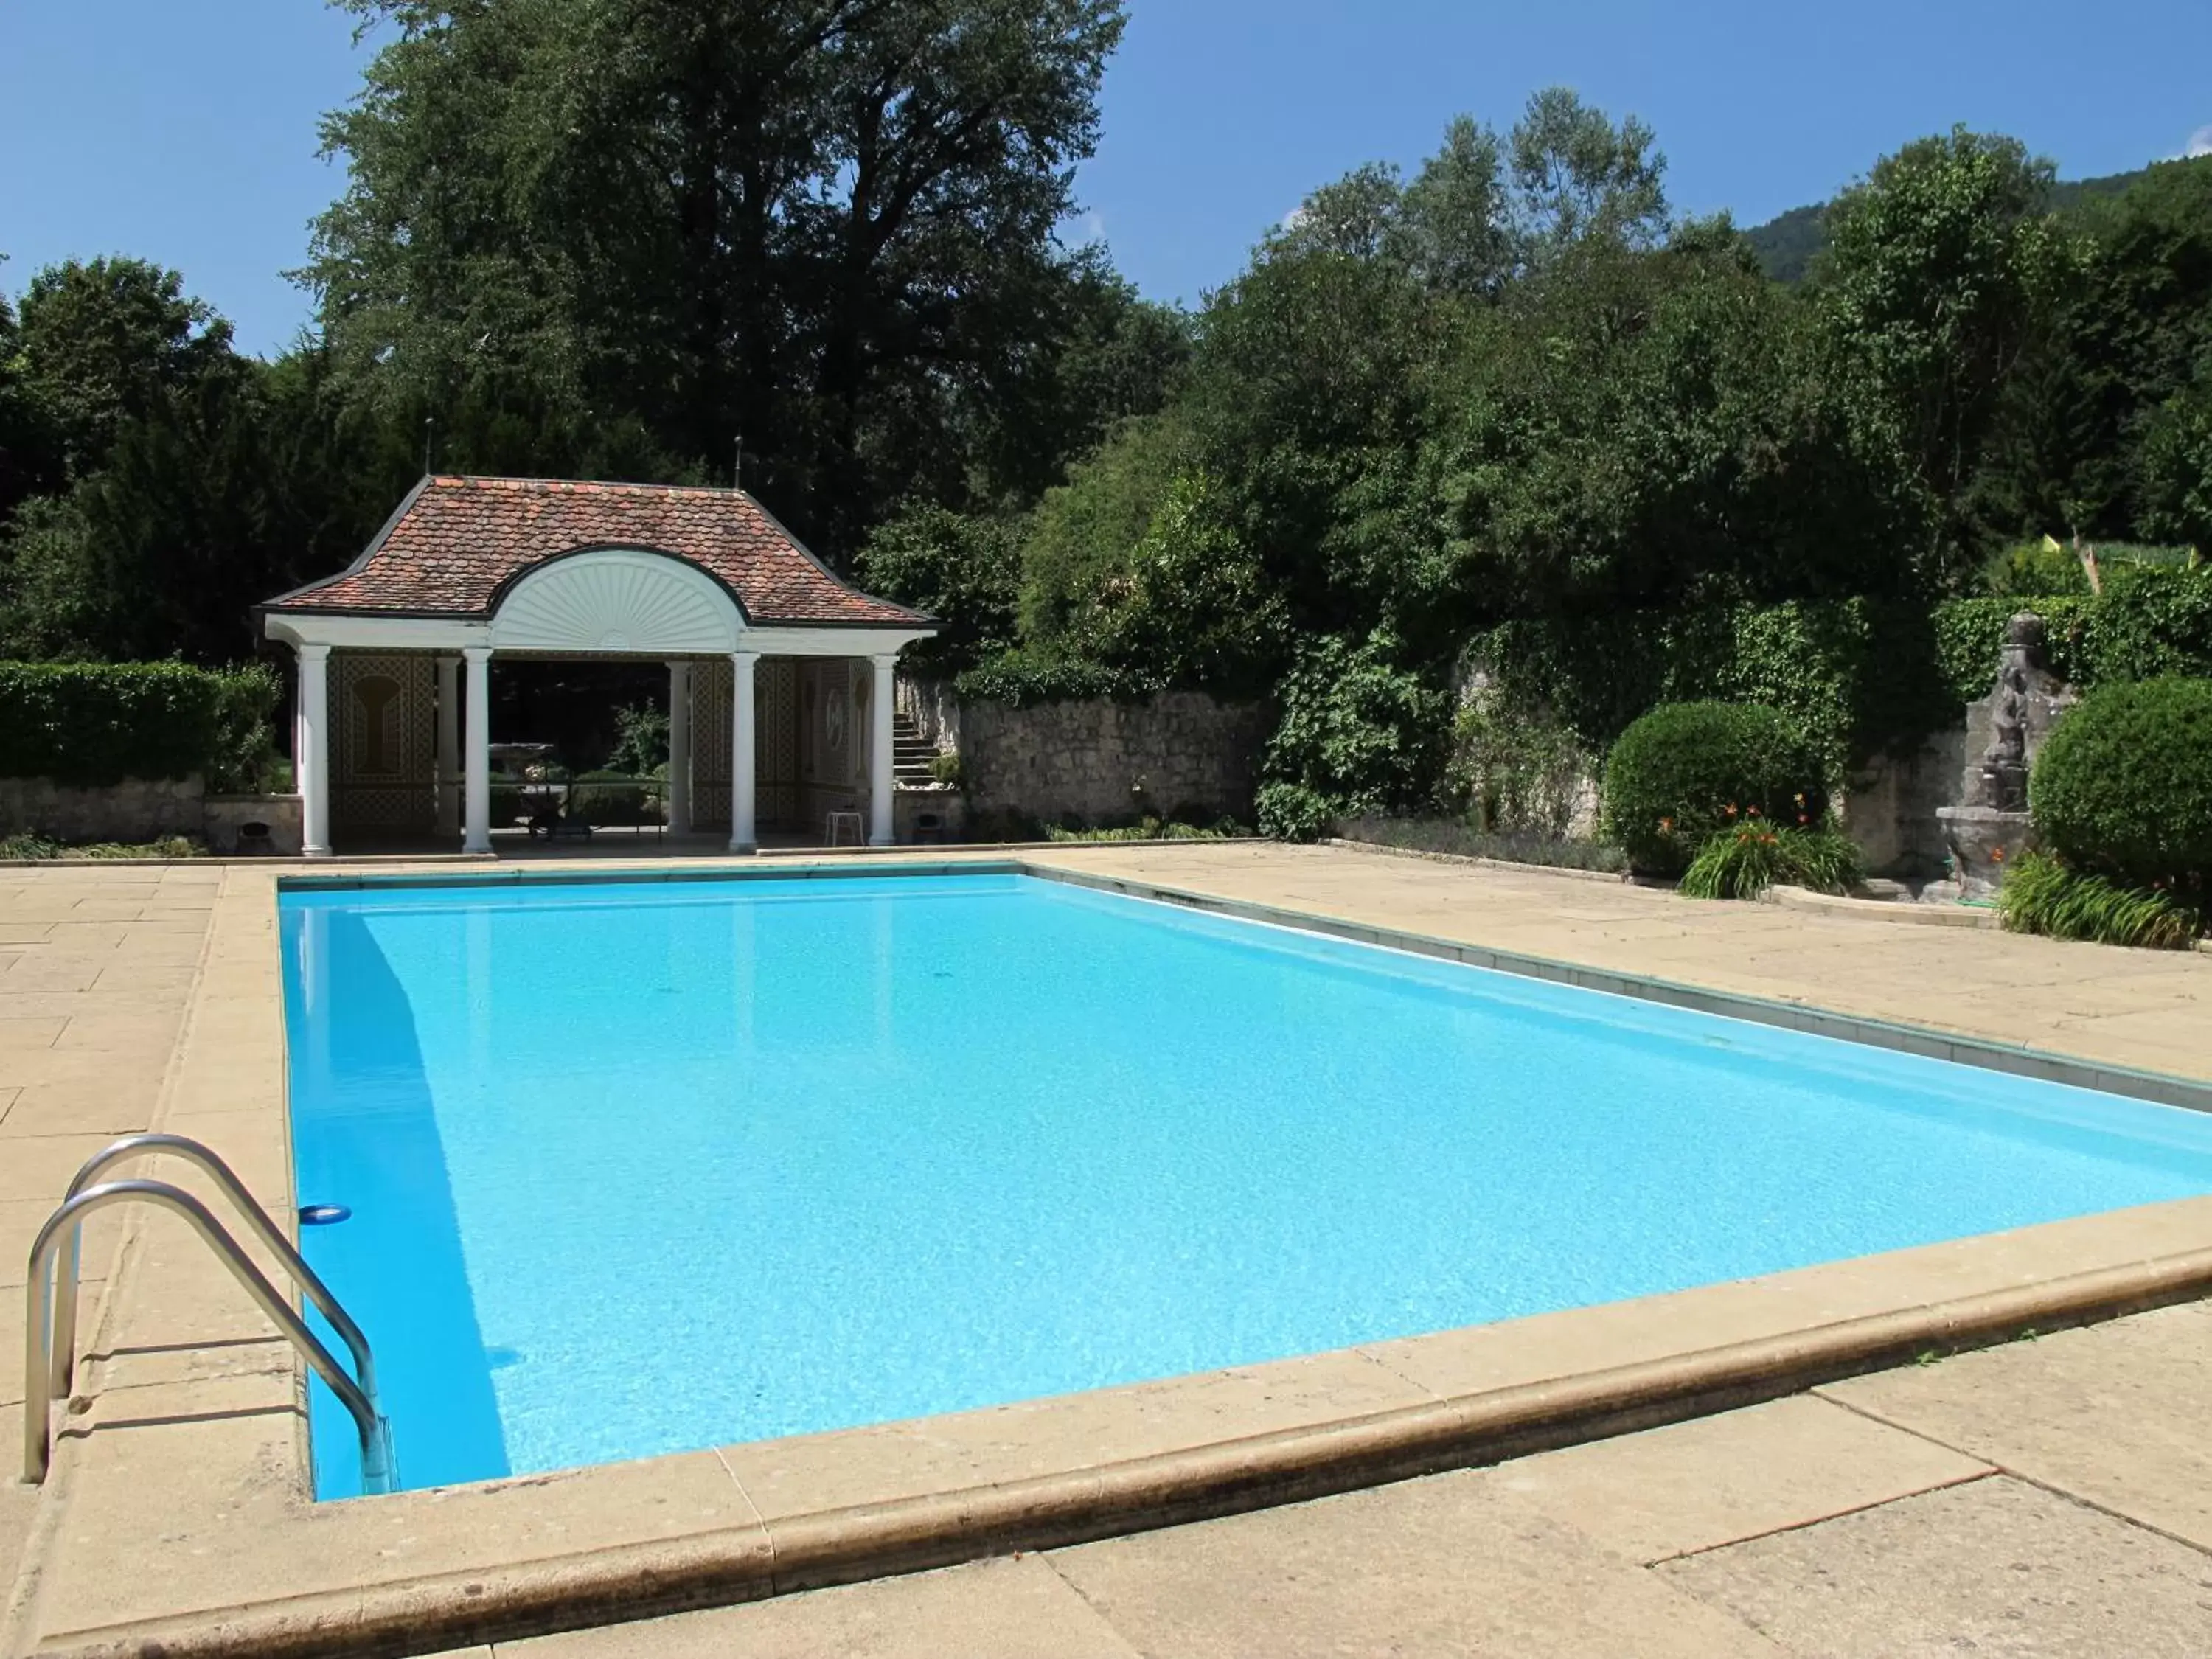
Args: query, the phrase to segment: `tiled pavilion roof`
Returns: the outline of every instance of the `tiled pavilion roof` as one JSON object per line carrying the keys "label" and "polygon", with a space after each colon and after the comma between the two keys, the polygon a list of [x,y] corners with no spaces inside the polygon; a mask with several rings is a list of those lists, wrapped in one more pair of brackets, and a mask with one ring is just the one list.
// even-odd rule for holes
{"label": "tiled pavilion roof", "polygon": [[645,548],[686,560],[721,581],[754,625],[901,626],[929,622],[917,611],[864,594],[832,574],[750,495],[732,489],[497,477],[440,476],[423,478],[348,570],[281,596],[263,608],[270,612],[459,618],[488,618],[506,586],[526,570],[565,554],[600,547]]}

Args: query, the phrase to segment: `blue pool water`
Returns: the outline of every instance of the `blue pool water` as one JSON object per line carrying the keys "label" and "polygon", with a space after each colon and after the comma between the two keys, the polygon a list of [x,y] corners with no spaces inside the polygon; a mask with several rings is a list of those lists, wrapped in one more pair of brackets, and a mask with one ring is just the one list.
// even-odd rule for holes
{"label": "blue pool water", "polygon": [[[404,1485],[421,1487],[907,1417],[1269,1358],[1700,1284],[2212,1189],[2212,1117],[1007,875],[384,887],[286,892],[282,902],[295,1154],[301,1201],[350,1206],[350,1221],[305,1231],[306,1252],[373,1338]],[[359,1490],[350,1421],[318,1382],[312,1413],[319,1492]]]}

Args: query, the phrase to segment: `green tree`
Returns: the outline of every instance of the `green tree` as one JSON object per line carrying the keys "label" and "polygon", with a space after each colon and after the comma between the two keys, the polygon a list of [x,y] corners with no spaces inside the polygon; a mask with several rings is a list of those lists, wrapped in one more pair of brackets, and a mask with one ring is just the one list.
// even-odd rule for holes
{"label": "green tree", "polygon": [[2141,522],[2144,532],[2154,537],[2191,544],[2200,561],[2212,555],[2212,368],[2194,388],[2167,401],[2149,422],[2139,452],[2137,489],[2142,506]]}
{"label": "green tree", "polygon": [[1156,507],[1143,534],[1124,556],[1092,574],[1068,628],[1068,644],[1078,655],[1150,683],[1204,688],[1231,697],[1263,696],[1283,665],[1289,641],[1284,606],[1268,583],[1262,566],[1225,518],[1218,483],[1199,472],[1177,476]]}
{"label": "green tree", "polygon": [[234,372],[230,325],[202,301],[184,295],[182,275],[140,259],[99,258],[89,261],[67,260],[37,271],[22,297],[15,341],[15,370],[21,394],[38,407],[66,477],[81,477],[101,466],[124,422],[149,415],[167,394],[189,391],[205,376]]}
{"label": "green tree", "polygon": [[1999,416],[2008,379],[2033,347],[2086,249],[2063,233],[2045,208],[2053,175],[2049,161],[2031,159],[2018,141],[1955,129],[1948,136],[1923,139],[1879,161],[1863,181],[1844,192],[1826,210],[1832,244],[1814,264],[1817,301],[1829,339],[1830,362],[1860,446],[1893,453],[1904,495],[1898,509],[1918,518],[1922,578],[1939,586],[1960,586],[1989,550],[1978,544],[1967,498]]}
{"label": "green tree", "polygon": [[1636,249],[1656,246],[1665,235],[1669,213],[1662,180],[1666,164],[1650,127],[1632,115],[1616,123],[1568,88],[1553,86],[1533,94],[1506,147],[1514,196],[1514,222],[1524,264],[1539,264],[1558,251],[1595,239]]}
{"label": "green tree", "polygon": [[1048,653],[1073,650],[1078,617],[1092,592],[1127,562],[1150,530],[1155,513],[1175,482],[1194,462],[1194,439],[1178,410],[1126,422],[1096,452],[1071,467],[1066,483],[1048,490],[1027,524],[1020,556],[1018,613],[1021,636]]}
{"label": "green tree", "polygon": [[926,672],[951,675],[1013,646],[1022,524],[1016,520],[962,514],[933,504],[916,502],[872,530],[859,556],[859,576],[868,590],[921,610],[939,620],[941,629],[936,637],[908,649],[908,664]]}
{"label": "green tree", "polygon": [[422,0],[344,0],[398,31],[370,66],[362,97],[325,119],[325,147],[349,164],[348,192],[319,222],[308,276],[321,295],[324,327],[353,396],[436,413],[469,396],[560,411],[574,424],[630,415],[675,465],[720,474],[742,433],[761,489],[801,533],[839,556],[905,495],[956,500],[966,485],[969,441],[1040,372],[1086,267],[1057,250],[1052,233],[1072,208],[1072,168],[1095,144],[1098,79],[1123,23],[1113,0],[505,0],[458,8]]}

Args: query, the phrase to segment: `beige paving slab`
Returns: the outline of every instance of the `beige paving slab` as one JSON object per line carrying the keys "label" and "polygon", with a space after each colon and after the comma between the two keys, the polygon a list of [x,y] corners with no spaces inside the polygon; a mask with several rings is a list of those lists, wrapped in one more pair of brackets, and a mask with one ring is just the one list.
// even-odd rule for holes
{"label": "beige paving slab", "polygon": [[4,1610],[9,1588],[13,1585],[33,1521],[40,1490],[20,1482],[15,1465],[21,1440],[22,1406],[19,1403],[0,1404],[0,1456],[6,1460],[0,1467],[0,1610]]}
{"label": "beige paving slab", "polygon": [[25,1083],[4,1120],[0,1120],[0,1141],[21,1136],[53,1136],[97,1133],[111,1136],[144,1129],[149,1120],[150,1102],[160,1084],[162,1066],[158,1063],[101,1055],[117,1061],[113,1069],[95,1079],[68,1084]]}
{"label": "beige paving slab", "polygon": [[166,1058],[172,1050],[182,1024],[182,1008],[151,1008],[141,1005],[107,1011],[75,1012],[67,1017],[52,1045],[59,1050],[144,1053]]}
{"label": "beige paving slab", "polygon": [[[0,1051],[0,1085],[56,1085],[109,1090],[123,1086],[144,1091],[158,1083],[169,1059],[167,1048],[144,1044],[127,1052],[48,1047]],[[143,1092],[137,1100],[142,1115],[154,1103],[151,1092]]]}
{"label": "beige paving slab", "polygon": [[1997,1477],[1905,1499],[1824,1523],[1677,1560],[1653,1570],[1657,1577],[1729,1613],[1797,1654],[1837,1659],[1948,1659],[1963,1653],[2006,1659],[2198,1659],[2212,1648],[2212,1557],[2017,1480]]}
{"label": "beige paving slab", "polygon": [[0,1005],[13,1017],[57,1017],[72,1018],[105,1013],[135,1017],[182,1010],[185,1000],[180,994],[158,999],[131,992],[46,990],[33,991],[21,989],[0,969]]}
{"label": "beige paving slab", "polygon": [[1523,1459],[1498,1467],[1486,1477],[1510,1493],[1630,1559],[1649,1563],[1803,1525],[1990,1473],[1990,1466],[1813,1397],[1797,1396],[1719,1415]]}
{"label": "beige paving slab", "polygon": [[1884,1372],[1830,1385],[1820,1392],[1832,1399],[2039,1481],[2045,1482],[2212,1550],[2212,1303],[2198,1302],[1958,1357],[1940,1365]]}
{"label": "beige paving slab", "polygon": [[9,1017],[4,1004],[0,1004],[0,1052],[19,1049],[51,1048],[68,1022],[63,1017]]}
{"label": "beige paving slab", "polygon": [[191,988],[195,969],[190,963],[147,963],[119,959],[100,969],[93,985],[100,989],[155,995],[179,996]]}
{"label": "beige paving slab", "polygon": [[1137,1653],[1042,1558],[1033,1555],[981,1562],[953,1569],[782,1597],[765,1602],[496,1645],[501,1659],[1136,1659]]}
{"label": "beige paving slab", "polygon": [[1781,1650],[1737,1620],[1674,1590],[1643,1569],[1601,1550],[1577,1531],[1513,1500],[1476,1476],[1456,1474],[1054,1552],[1046,1558],[1142,1654],[1179,1659],[1262,1654],[1282,1659],[1393,1653],[1414,1655],[1683,1656],[1685,1659],[1777,1654]]}
{"label": "beige paving slab", "polygon": [[[64,1451],[75,1460],[69,1499],[42,1571],[33,1638],[43,1649],[99,1642],[117,1650],[157,1651],[174,1619],[283,1596],[276,1619],[346,1622],[380,1586],[426,1577],[477,1583],[489,1597],[511,1584],[542,1582],[550,1560],[634,1559],[640,1583],[684,1556],[684,1540],[711,1533],[726,1556],[750,1542],[759,1574],[769,1571],[768,1541],[735,1484],[711,1453],[409,1493],[362,1503],[310,1504],[299,1483],[301,1424],[295,1413],[232,1409],[237,1390],[261,1386],[258,1378],[226,1378],[144,1391],[164,1401],[161,1419],[95,1431]],[[226,1487],[221,1504],[204,1501],[210,1468],[252,1470],[250,1483]]]}
{"label": "beige paving slab", "polygon": [[112,1138],[103,1134],[80,1133],[50,1136],[7,1138],[0,1152],[0,1200],[43,1200],[50,1206],[59,1202],[77,1168]]}
{"label": "beige paving slab", "polygon": [[72,993],[90,990],[100,979],[105,958],[78,955],[58,956],[51,953],[27,952],[16,957],[0,975],[0,1001],[14,1006],[17,997],[52,992]]}

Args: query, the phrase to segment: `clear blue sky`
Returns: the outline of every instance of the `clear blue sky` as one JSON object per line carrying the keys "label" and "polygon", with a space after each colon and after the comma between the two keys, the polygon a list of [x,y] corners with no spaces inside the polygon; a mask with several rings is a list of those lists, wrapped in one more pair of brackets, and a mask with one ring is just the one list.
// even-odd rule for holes
{"label": "clear blue sky", "polygon": [[[1191,302],[1235,273],[1253,241],[1313,186],[1368,159],[1416,163],[1457,111],[1506,126],[1533,88],[1565,82],[1613,112],[1636,112],[1657,129],[1678,210],[1732,209],[1746,225],[1829,193],[1902,141],[1959,122],[2018,135],[2073,178],[2123,170],[2212,140],[2212,7],[2204,0],[1859,0],[1848,7],[1778,0],[1130,0],[1131,27],[1105,86],[1103,145],[1078,180],[1091,226],[1148,295]],[[278,349],[307,319],[307,298],[279,274],[304,259],[307,220],[342,187],[341,173],[315,158],[317,116],[351,95],[362,65],[347,18],[313,0],[0,0],[0,287],[17,293],[38,265],[69,255],[124,251],[168,263],[234,321],[248,349]]]}

